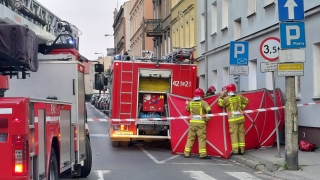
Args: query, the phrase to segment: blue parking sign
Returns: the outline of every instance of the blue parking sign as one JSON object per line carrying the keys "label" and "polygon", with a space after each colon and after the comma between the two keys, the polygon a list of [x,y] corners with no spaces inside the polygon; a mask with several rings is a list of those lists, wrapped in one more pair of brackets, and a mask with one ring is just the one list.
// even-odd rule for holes
{"label": "blue parking sign", "polygon": [[287,22],[285,23],[280,23],[280,36],[281,48],[284,49],[306,48],[305,26],[304,22]]}
{"label": "blue parking sign", "polygon": [[249,43],[246,41],[231,41],[230,44],[230,65],[241,66],[246,66],[248,65],[249,57]]}

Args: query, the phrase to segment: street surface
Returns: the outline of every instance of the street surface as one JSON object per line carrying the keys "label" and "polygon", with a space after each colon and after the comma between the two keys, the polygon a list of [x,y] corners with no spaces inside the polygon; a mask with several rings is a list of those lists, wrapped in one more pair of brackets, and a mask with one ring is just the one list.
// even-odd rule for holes
{"label": "street surface", "polygon": [[220,158],[214,158],[210,160],[202,160],[195,156],[187,159],[180,155],[171,155],[169,143],[164,142],[154,143],[133,144],[125,148],[121,147],[117,148],[112,148],[108,135],[108,123],[105,119],[105,115],[87,102],[88,120],[88,124],[90,129],[93,160],[93,165],[91,173],[88,177],[83,179],[92,180],[124,180],[128,179],[133,180],[146,180],[150,179],[155,180],[195,180],[271,180],[275,180],[275,178],[270,177],[245,167]]}

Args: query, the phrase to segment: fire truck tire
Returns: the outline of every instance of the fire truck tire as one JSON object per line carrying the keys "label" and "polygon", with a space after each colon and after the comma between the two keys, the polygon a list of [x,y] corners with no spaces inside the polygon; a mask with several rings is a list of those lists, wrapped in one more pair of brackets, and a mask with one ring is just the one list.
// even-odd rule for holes
{"label": "fire truck tire", "polygon": [[120,143],[120,147],[128,147],[129,145],[129,141],[121,141]]}
{"label": "fire truck tire", "polygon": [[111,141],[112,143],[112,147],[120,147],[120,142],[118,141]]}
{"label": "fire truck tire", "polygon": [[48,179],[51,180],[57,180],[59,179],[58,174],[58,164],[55,152],[53,148],[51,148],[50,161],[49,166]]}
{"label": "fire truck tire", "polygon": [[81,176],[79,177],[83,178],[86,177],[90,174],[92,166],[92,151],[89,138],[87,136],[86,138],[86,159],[84,161],[84,166],[81,167]]}

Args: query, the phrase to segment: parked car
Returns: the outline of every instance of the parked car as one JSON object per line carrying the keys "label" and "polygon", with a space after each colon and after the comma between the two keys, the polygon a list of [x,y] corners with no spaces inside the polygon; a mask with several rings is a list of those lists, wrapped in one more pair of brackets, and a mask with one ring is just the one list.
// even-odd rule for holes
{"label": "parked car", "polygon": [[100,110],[104,110],[105,109],[105,105],[107,101],[108,97],[103,97],[101,101],[100,100],[99,108]]}
{"label": "parked car", "polygon": [[98,100],[96,100],[95,105],[96,108],[99,109],[100,109],[101,101],[104,100],[102,99],[106,97],[104,96],[102,94]]}
{"label": "parked car", "polygon": [[98,96],[97,94],[93,94],[91,97],[90,102],[92,105],[95,105],[95,102]]}
{"label": "parked car", "polygon": [[104,106],[104,114],[109,115],[109,109],[110,101],[110,97],[108,97]]}

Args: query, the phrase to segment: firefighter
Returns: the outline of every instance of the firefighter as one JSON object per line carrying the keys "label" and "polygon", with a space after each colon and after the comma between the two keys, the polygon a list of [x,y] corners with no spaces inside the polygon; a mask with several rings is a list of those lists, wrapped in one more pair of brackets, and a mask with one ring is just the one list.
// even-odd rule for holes
{"label": "firefighter", "polygon": [[[245,119],[243,114],[233,114],[228,116],[229,128],[230,135],[231,137],[232,149],[232,153],[235,154],[244,155],[245,145],[244,123]],[[249,102],[247,98],[239,94],[236,94],[236,86],[232,83],[227,86],[227,90],[228,96],[225,95],[225,91],[222,91],[218,101],[218,106],[223,107],[225,107],[227,112],[232,112],[241,111],[245,109],[248,103]]]}
{"label": "firefighter", "polygon": [[[184,152],[184,157],[189,158],[191,153],[191,149],[194,143],[196,137],[198,137],[199,150],[199,154],[201,159],[211,159],[211,157],[207,155],[206,148],[206,125],[210,118],[208,117],[204,118],[198,117],[200,118],[192,118],[190,121],[189,129],[188,133],[188,137]],[[203,100],[202,99],[204,95],[204,91],[200,88],[199,88],[195,90],[195,92],[194,97],[192,101],[190,101],[186,107],[186,110],[189,111],[191,116],[202,115],[207,114],[211,114],[211,109],[207,102]]]}
{"label": "firefighter", "polygon": [[214,86],[210,86],[207,91],[205,96],[208,96],[215,95],[216,88]]}
{"label": "firefighter", "polygon": [[224,97],[228,96],[227,95],[227,86],[223,86],[221,92],[224,92],[223,98]]}

